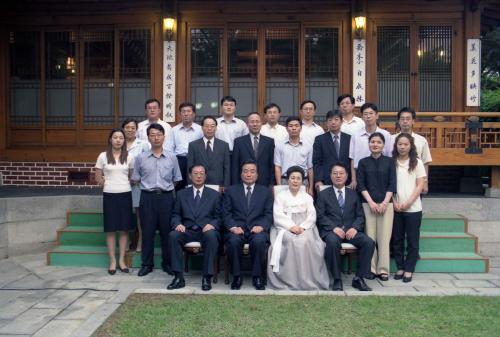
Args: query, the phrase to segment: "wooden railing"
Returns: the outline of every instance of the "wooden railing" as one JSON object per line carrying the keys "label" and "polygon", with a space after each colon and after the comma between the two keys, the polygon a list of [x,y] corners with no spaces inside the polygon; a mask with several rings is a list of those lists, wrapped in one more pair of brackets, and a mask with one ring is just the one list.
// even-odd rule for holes
{"label": "wooden railing", "polygon": [[[500,166],[500,112],[487,113],[457,112],[426,113],[420,112],[414,126],[416,132],[426,137],[430,145],[433,158],[433,165],[449,165]],[[380,126],[392,133],[397,132],[396,113],[381,112],[380,117]]]}

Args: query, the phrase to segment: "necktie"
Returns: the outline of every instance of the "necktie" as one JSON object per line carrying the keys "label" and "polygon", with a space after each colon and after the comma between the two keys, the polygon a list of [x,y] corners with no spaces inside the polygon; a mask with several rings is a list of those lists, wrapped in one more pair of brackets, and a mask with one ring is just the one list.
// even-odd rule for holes
{"label": "necktie", "polygon": [[339,190],[338,193],[338,202],[340,207],[343,213],[345,201],[342,193],[342,190]]}
{"label": "necktie", "polygon": [[209,140],[208,139],[206,147],[206,151],[207,155],[211,155],[212,154],[211,141]]}
{"label": "necktie", "polygon": [[200,204],[201,198],[200,194],[200,190],[197,190],[196,195],[194,200],[195,202],[195,207],[197,210]]}
{"label": "necktie", "polygon": [[258,136],[254,136],[254,138],[253,145],[255,158],[257,158],[259,142]]}
{"label": "necktie", "polygon": [[250,208],[250,202],[252,193],[251,192],[251,186],[247,186],[247,192],[246,196],[247,202],[247,207]]}
{"label": "necktie", "polygon": [[337,160],[339,157],[339,150],[340,144],[339,146],[339,142],[338,138],[339,139],[338,135],[335,135],[334,138],[334,146],[335,152],[337,156]]}

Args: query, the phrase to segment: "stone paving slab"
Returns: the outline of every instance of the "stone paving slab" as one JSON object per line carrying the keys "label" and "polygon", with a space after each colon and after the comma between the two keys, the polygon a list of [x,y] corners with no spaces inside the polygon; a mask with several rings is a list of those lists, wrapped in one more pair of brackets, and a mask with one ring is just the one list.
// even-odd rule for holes
{"label": "stone paving slab", "polygon": [[433,288],[422,287],[416,286],[418,287],[415,287],[418,292],[426,295],[427,296],[444,296],[467,295],[477,295],[478,293],[477,291],[472,288],[442,287],[431,287]]}
{"label": "stone paving slab", "polygon": [[30,274],[30,271],[16,264],[12,261],[6,260],[2,260],[0,263],[0,288],[5,286]]}
{"label": "stone paving slab", "polygon": [[70,336],[72,337],[88,337],[92,335],[105,321],[121,304],[104,304],[90,317],[86,321],[80,325],[75,333]]}
{"label": "stone paving slab", "polygon": [[486,280],[456,280],[452,282],[457,286],[455,287],[479,288],[494,288],[497,286],[496,285]]}
{"label": "stone paving slab", "polygon": [[31,274],[26,276],[21,279],[14,281],[4,286],[3,288],[16,289],[44,289],[51,288],[55,289],[63,287],[67,284],[67,281],[55,280],[47,281],[33,274]]}
{"label": "stone paving slab", "polygon": [[79,290],[59,290],[53,294],[35,305],[33,308],[41,309],[43,308],[64,309],[85,293],[85,291]]}
{"label": "stone paving slab", "polygon": [[500,279],[500,275],[493,274],[489,273],[461,273],[463,274],[454,273],[453,276],[460,280],[483,280]]}
{"label": "stone paving slab", "polygon": [[32,337],[68,337],[70,336],[79,329],[83,322],[82,320],[59,320],[56,318],[48,323],[41,329],[36,332]]}
{"label": "stone paving slab", "polygon": [[53,290],[45,290],[35,291],[31,290],[4,305],[5,306],[0,307],[0,319],[7,319],[12,320],[48,296],[54,292]]}
{"label": "stone paving slab", "polygon": [[0,328],[0,333],[9,334],[32,334],[34,333],[46,324],[58,314],[61,311],[57,309],[29,309],[29,310],[20,315],[8,324]]}
{"label": "stone paving slab", "polygon": [[79,320],[85,320],[89,318],[98,308],[106,302],[106,300],[101,298],[83,297],[75,301],[62,312],[58,317],[58,319]]}
{"label": "stone paving slab", "polygon": [[78,282],[72,282],[68,283],[65,285],[65,289],[79,289],[96,290],[100,290],[104,291],[111,290],[117,290],[118,286],[117,284],[113,283],[107,283],[95,281],[93,282],[82,282],[76,281]]}
{"label": "stone paving slab", "polygon": [[493,296],[500,296],[500,288],[474,288],[480,295]]}

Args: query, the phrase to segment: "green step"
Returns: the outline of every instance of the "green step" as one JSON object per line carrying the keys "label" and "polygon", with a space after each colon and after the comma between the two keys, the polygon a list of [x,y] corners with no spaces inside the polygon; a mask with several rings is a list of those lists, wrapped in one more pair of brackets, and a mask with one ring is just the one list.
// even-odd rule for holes
{"label": "green step", "polygon": [[92,226],[103,227],[103,217],[102,210],[96,209],[76,209],[74,210],[70,210],[68,216],[68,224],[78,226]]}
{"label": "green step", "polygon": [[475,252],[476,244],[477,239],[473,236],[465,233],[453,233],[447,232],[443,233],[439,232],[421,232],[420,239],[420,251],[425,252],[471,252],[471,253]]}
{"label": "green step", "polygon": [[440,217],[435,218],[433,217],[427,218],[423,217],[421,225],[421,231],[426,232],[462,232],[462,233],[466,231],[466,223],[465,219],[460,217],[458,218],[438,218]]}
{"label": "green step", "polygon": [[[102,227],[92,226],[74,226],[72,225],[59,230],[58,231],[59,240],[58,243],[60,245],[69,245],[101,246],[106,246],[106,233],[104,233]],[[155,237],[155,247],[160,247],[160,237],[158,233]]]}

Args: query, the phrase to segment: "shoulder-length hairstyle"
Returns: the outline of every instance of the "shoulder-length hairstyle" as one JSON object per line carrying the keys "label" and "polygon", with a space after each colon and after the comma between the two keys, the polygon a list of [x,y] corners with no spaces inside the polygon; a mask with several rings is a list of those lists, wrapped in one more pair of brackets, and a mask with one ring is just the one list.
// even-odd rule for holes
{"label": "shoulder-length hairstyle", "polygon": [[392,156],[394,160],[395,164],[397,164],[397,158],[399,157],[399,153],[397,149],[397,145],[398,141],[402,138],[406,138],[408,139],[410,143],[409,160],[409,167],[408,172],[411,172],[416,168],[417,164],[417,159],[418,157],[415,144],[414,142],[414,138],[408,133],[400,133],[396,138],[394,143],[394,147],[392,152]]}
{"label": "shoulder-length hairstyle", "polygon": [[122,134],[124,139],[124,142],[121,148],[120,159],[120,164],[123,164],[127,162],[128,153],[127,149],[127,145],[125,141],[125,135],[123,130],[121,129],[112,129],[110,133],[108,138],[108,142],[106,151],[107,163],[115,165],[116,163],[115,158],[114,158],[112,145],[111,140],[114,134],[118,132]]}

